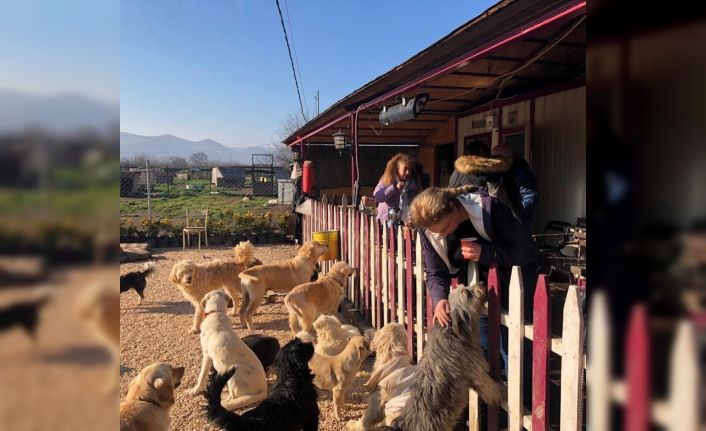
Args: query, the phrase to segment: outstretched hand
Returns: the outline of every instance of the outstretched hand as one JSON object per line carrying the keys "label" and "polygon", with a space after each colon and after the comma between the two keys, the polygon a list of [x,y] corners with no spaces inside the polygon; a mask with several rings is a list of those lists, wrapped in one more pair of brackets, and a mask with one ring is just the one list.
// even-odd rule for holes
{"label": "outstretched hand", "polygon": [[450,312],[450,307],[448,301],[444,299],[439,301],[435,306],[433,320],[439,323],[443,328],[449,325],[451,321]]}

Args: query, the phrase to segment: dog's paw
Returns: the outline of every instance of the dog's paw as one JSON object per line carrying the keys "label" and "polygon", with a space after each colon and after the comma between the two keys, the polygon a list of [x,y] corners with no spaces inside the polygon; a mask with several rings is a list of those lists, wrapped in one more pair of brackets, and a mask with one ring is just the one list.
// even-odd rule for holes
{"label": "dog's paw", "polygon": [[203,392],[204,391],[197,387],[195,387],[190,389],[186,392],[190,395],[194,397],[198,396],[203,393]]}
{"label": "dog's paw", "polygon": [[200,333],[200,329],[198,328],[192,328],[190,331],[191,334],[198,334]]}

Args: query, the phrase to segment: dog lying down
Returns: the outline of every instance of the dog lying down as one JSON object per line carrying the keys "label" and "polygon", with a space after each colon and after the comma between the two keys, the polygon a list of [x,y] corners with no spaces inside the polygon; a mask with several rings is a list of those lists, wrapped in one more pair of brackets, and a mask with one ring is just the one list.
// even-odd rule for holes
{"label": "dog lying down", "polygon": [[424,431],[451,431],[468,401],[468,387],[475,389],[483,401],[490,405],[498,405],[503,397],[503,385],[490,377],[488,364],[479,343],[480,332],[479,325],[479,318],[486,300],[486,287],[482,284],[477,284],[472,287],[459,286],[449,294],[449,303],[451,311],[451,324],[445,328],[438,326],[434,327],[422,358],[417,367],[416,378],[411,390],[411,397],[402,410],[399,417],[385,430]]}
{"label": "dog lying down", "polygon": [[313,376],[307,364],[314,354],[312,345],[295,338],[284,346],[277,355],[274,366],[277,379],[271,390],[270,394],[259,406],[240,415],[227,410],[221,404],[221,393],[226,383],[240,371],[235,367],[220,375],[212,374],[206,392],[207,405],[206,414],[209,420],[227,431],[318,431],[319,410],[317,402],[318,395],[313,383]]}
{"label": "dog lying down", "polygon": [[141,270],[132,271],[120,276],[120,293],[126,292],[130,290],[134,290],[138,296],[138,304],[141,304],[144,298],[144,292],[146,285],[147,278],[153,271],[155,264],[151,262],[146,262]]}
{"label": "dog lying down", "polygon": [[120,402],[120,431],[167,431],[169,427],[169,412],[175,402],[174,395],[174,390],[180,386],[184,371],[183,367],[174,368],[169,363],[158,362],[150,365],[142,370],[132,381],[129,385],[128,392],[124,400]]}

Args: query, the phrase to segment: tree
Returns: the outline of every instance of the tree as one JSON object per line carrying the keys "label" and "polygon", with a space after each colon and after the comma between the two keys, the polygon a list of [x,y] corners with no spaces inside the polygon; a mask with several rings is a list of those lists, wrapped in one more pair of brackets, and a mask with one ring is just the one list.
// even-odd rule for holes
{"label": "tree", "polygon": [[197,167],[206,167],[206,166],[208,162],[208,157],[205,153],[201,152],[196,152],[198,153],[193,153],[189,158],[189,160],[192,166]]}
{"label": "tree", "polygon": [[280,121],[277,132],[278,141],[270,143],[270,151],[272,151],[275,165],[280,166],[289,167],[292,160],[292,150],[282,143],[284,140],[305,124],[305,122],[300,113],[290,113],[286,118]]}
{"label": "tree", "polygon": [[174,168],[183,169],[188,167],[188,163],[186,159],[185,159],[181,157],[172,156],[174,157],[169,157],[166,161],[166,165],[171,168]]}

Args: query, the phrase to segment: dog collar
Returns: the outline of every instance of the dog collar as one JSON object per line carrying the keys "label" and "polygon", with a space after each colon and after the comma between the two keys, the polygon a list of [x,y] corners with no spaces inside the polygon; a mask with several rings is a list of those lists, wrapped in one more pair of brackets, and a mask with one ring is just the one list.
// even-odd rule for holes
{"label": "dog collar", "polygon": [[207,317],[208,315],[218,313],[219,311],[214,310],[212,311],[204,312],[204,317]]}

